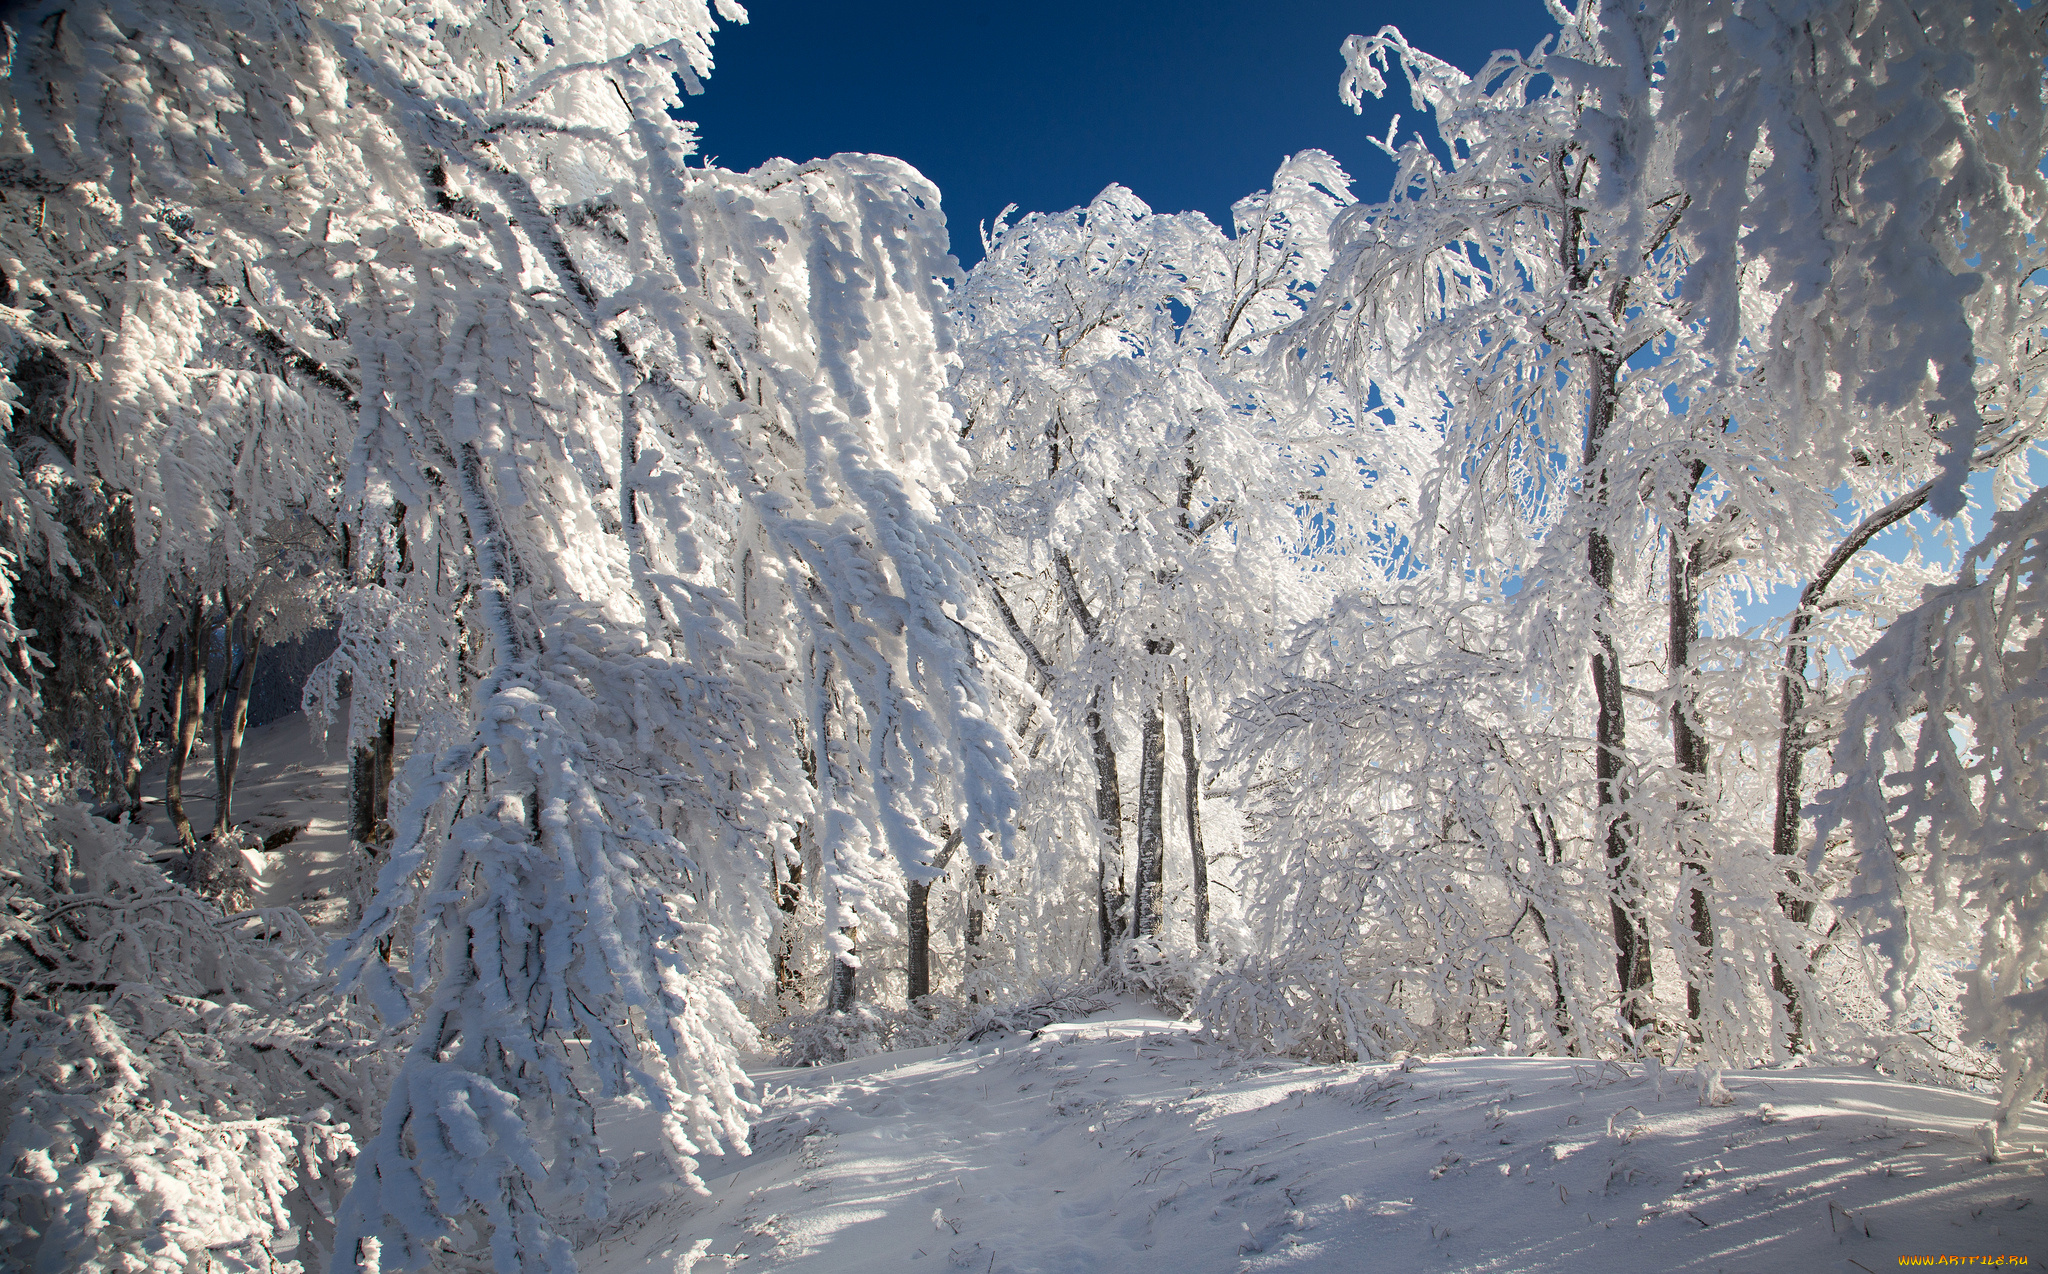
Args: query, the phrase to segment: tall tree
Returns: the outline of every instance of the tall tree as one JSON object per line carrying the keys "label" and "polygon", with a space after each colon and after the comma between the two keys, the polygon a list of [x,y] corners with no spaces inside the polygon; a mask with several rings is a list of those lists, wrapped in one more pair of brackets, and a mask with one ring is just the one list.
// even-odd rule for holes
{"label": "tall tree", "polygon": [[[936,190],[895,162],[845,158],[738,175],[684,167],[691,136],[668,112],[711,66],[705,5],[543,4],[516,12],[280,3],[50,6],[14,17],[20,51],[10,101],[10,223],[43,308],[6,320],[43,349],[101,359],[85,447],[137,502],[144,611],[237,588],[267,517],[333,500],[351,574],[340,651],[313,691],[316,707],[352,690],[351,747],[415,726],[418,750],[390,780],[393,834],[375,900],[345,948],[343,983],[377,1005],[403,1061],[340,1223],[341,1260],[413,1266],[451,1234],[503,1268],[562,1268],[569,1221],[603,1207],[591,1104],[637,1090],[661,1108],[677,1164],[743,1135],[746,1104],[733,1048],[748,1035],[726,994],[766,978],[767,862],[807,820],[831,833],[819,884],[833,927],[887,931],[887,907],[936,845],[921,827],[943,817],[984,857],[1012,825],[1003,734],[988,723],[970,637],[948,608],[973,596],[967,561],[936,512],[966,468],[946,390],[953,353],[939,310],[948,262]],[[842,744],[812,793],[798,771],[792,723],[816,719],[810,651],[829,669]],[[773,635],[745,631],[736,576],[749,549],[790,622]],[[339,476],[304,460],[342,457]],[[474,1151],[459,1168],[440,1146]]]}
{"label": "tall tree", "polygon": [[[1632,808],[1624,625],[1617,598],[1618,542],[1635,504],[1619,470],[1625,453],[1625,400],[1657,402],[1655,387],[1623,383],[1630,360],[1675,332],[1681,260],[1667,247],[1688,206],[1682,193],[1645,186],[1642,198],[1610,209],[1601,195],[1609,164],[1576,140],[1585,95],[1536,83],[1545,63],[1501,52],[1474,76],[1412,48],[1396,29],[1347,41],[1346,101],[1385,91],[1385,73],[1397,66],[1408,78],[1416,108],[1430,111],[1442,154],[1418,138],[1388,151],[1400,167],[1388,203],[1349,209],[1332,229],[1339,255],[1305,322],[1306,373],[1321,365],[1343,369],[1359,402],[1381,385],[1444,440],[1434,486],[1412,521],[1418,549],[1448,564],[1470,561],[1494,582],[1523,584],[1516,603],[1542,616],[1533,655],[1549,666],[1560,703],[1581,695],[1564,673],[1586,651],[1594,769],[1591,837],[1605,855],[1617,985],[1623,1017],[1640,1030],[1654,1017],[1653,952],[1642,835]],[[1648,219],[1657,230],[1629,241],[1616,223]],[[1588,33],[1567,26],[1562,51],[1582,50]],[[1625,163],[1651,164],[1654,155],[1630,153]]]}
{"label": "tall tree", "polygon": [[[1272,188],[1240,202],[1234,239],[1198,215],[1159,216],[1121,187],[1108,188],[1086,208],[999,224],[959,300],[968,356],[965,381],[980,512],[969,522],[1011,633],[1058,720],[1085,740],[1093,762],[1100,851],[1095,898],[1102,959],[1111,963],[1117,939],[1158,939],[1164,919],[1167,848],[1166,707],[1174,687],[1192,679],[1219,703],[1250,673],[1277,611],[1293,605],[1286,549],[1304,538],[1294,497],[1317,458],[1289,445],[1326,432],[1306,428],[1292,399],[1269,393],[1258,355],[1271,333],[1298,315],[1325,257],[1329,220],[1348,198],[1348,181],[1326,155],[1309,151],[1283,164]],[[1117,735],[1135,733],[1139,754],[1136,801],[1127,803],[1119,778]],[[1058,615],[1059,628],[1033,635],[1018,620],[1020,612]]]}
{"label": "tall tree", "polygon": [[[1854,492],[1839,529],[1791,548],[1800,602],[1789,622],[1781,677],[1773,847],[1781,858],[1797,857],[1808,671],[1823,594],[1876,534],[1923,507],[1944,517],[1962,511],[1968,473],[2024,454],[2028,439],[2016,436],[2014,342],[2029,340],[2037,230],[2048,196],[2039,161],[2048,130],[2037,59],[2048,47],[2042,14],[1993,0],[1936,7],[1824,0],[1737,10],[1691,0],[1636,6],[1587,1],[1573,17],[1593,51],[1563,49],[1545,65],[1590,101],[1576,139],[1607,162],[1614,177],[1602,190],[1609,206],[1640,205],[1660,182],[1685,191],[1692,207],[1682,231],[1693,323],[1721,388],[1743,383],[1747,417],[1776,417],[1801,444],[1809,482]],[[1811,917],[1813,892],[1794,878],[1780,900],[1796,931]],[[1772,979],[1800,1039],[1800,988],[1773,955]],[[1668,152],[1669,175],[1629,156]],[[1639,241],[1651,224],[1639,218],[1622,232]]]}

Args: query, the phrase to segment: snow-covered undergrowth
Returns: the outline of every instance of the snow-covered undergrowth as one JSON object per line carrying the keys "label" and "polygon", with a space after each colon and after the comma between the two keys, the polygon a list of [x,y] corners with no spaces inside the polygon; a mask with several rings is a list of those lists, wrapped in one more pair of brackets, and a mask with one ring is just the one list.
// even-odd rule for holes
{"label": "snow-covered undergrowth", "polygon": [[969,1002],[953,996],[934,995],[921,999],[916,1007],[898,1009],[862,1003],[837,1013],[829,1010],[780,1017],[770,1022],[763,1031],[779,1062],[797,1066],[831,1064],[891,1052],[977,1041],[989,1035],[1036,1030],[1060,1019],[1099,1011],[1105,1004],[1093,994],[1101,978],[1048,981],[1032,1003],[1006,1006]]}
{"label": "snow-covered undergrowth", "polygon": [[14,777],[0,797],[0,933],[8,956],[0,973],[0,1164],[0,1269],[168,1274],[182,1270],[320,1268],[332,1250],[332,1223],[381,1070],[380,1051],[349,1002],[330,994],[319,974],[319,938],[300,911],[259,905],[230,914],[168,876],[152,841],[57,800],[30,775]]}
{"label": "snow-covered undergrowth", "polygon": [[[1987,1162],[1978,1129],[1996,1110],[1991,1099],[1838,1067],[1725,1073],[1722,1103],[1703,1105],[1693,1073],[1570,1059],[1458,1056],[1336,1067],[1226,1057],[1195,1028],[1126,1001],[1095,1015],[957,1048],[909,1050],[822,1067],[755,1071],[762,1108],[751,1155],[704,1162],[708,1199],[679,1192],[651,1141],[621,1150],[624,1177],[611,1220],[587,1238],[579,1266],[590,1271],[764,1269],[1005,1272],[1339,1270],[1881,1270],[1913,1255],[2048,1255],[2048,1177],[2037,1151]],[[2022,1147],[2048,1142],[2048,1121],[2037,1104],[2023,1119]],[[636,1120],[621,1113],[618,1134],[629,1139]]]}

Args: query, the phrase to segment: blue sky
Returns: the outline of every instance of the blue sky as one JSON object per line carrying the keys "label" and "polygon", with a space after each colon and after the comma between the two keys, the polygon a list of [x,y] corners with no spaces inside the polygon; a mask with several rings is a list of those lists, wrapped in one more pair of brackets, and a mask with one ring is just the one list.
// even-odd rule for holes
{"label": "blue sky", "polygon": [[1014,201],[1024,211],[1054,211],[1085,203],[1110,182],[1121,182],[1161,212],[1199,209],[1226,226],[1231,203],[1266,184],[1283,156],[1311,146],[1331,152],[1356,179],[1355,193],[1376,200],[1392,178],[1391,165],[1367,142],[1396,110],[1412,115],[1405,91],[1396,88],[1359,118],[1337,101],[1343,37],[1397,24],[1417,46],[1471,70],[1497,47],[1529,48],[1553,27],[1540,0],[1451,4],[1276,2],[1045,0],[1030,5],[910,2],[887,5],[758,0],[746,26],[722,25],[715,45],[716,71],[684,114],[700,125],[703,157],[740,170],[777,156],[800,160],[848,150],[889,154],[908,160],[939,185],[957,253],[966,265],[980,257],[977,227]]}

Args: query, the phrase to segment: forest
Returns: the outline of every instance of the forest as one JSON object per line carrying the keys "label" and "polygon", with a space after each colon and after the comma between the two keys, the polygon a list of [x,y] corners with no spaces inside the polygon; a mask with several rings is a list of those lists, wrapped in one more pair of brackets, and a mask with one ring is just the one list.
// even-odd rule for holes
{"label": "forest", "polygon": [[[1655,1064],[1698,1074],[1829,1062],[1994,1096],[1994,1159],[2048,1082],[2048,473],[2047,7],[2008,0],[1547,0],[1554,33],[1467,73],[1386,28],[1345,42],[1335,110],[1392,94],[1391,189],[1362,192],[1328,154],[1295,153],[1220,226],[1110,186],[1084,208],[998,218],[964,269],[936,187],[903,161],[857,153],[733,172],[703,163],[689,113],[735,0],[35,0],[5,10],[0,139],[0,1264],[27,1270],[571,1270],[618,1172],[599,1117],[623,1102],[655,1119],[676,1180],[745,1147],[761,1101],[748,1058],[822,1063],[956,1040],[1015,1008],[1106,987],[1199,1021],[1205,1049],[1333,1064],[1464,1053]],[[347,905],[313,916],[260,884],[294,849],[237,820],[233,799],[253,691],[281,643],[334,630],[302,708],[348,768]]]}

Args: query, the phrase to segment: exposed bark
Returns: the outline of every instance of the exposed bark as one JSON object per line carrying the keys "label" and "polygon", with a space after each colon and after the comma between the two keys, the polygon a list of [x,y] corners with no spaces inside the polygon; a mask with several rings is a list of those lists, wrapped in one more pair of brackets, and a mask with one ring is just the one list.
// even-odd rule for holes
{"label": "exposed bark", "polygon": [[966,969],[963,979],[968,1002],[975,1003],[980,1001],[980,988],[975,974],[979,967],[986,928],[986,911],[989,900],[995,895],[990,884],[992,873],[988,865],[977,863],[974,868],[972,889],[968,898],[968,906],[964,937],[964,949]]}
{"label": "exposed bark", "polygon": [[793,958],[803,886],[804,874],[802,855],[800,848],[798,854],[785,863],[779,855],[771,859],[770,870],[771,893],[782,916],[773,941],[772,962],[778,999],[801,1004],[802,998],[800,975]]}
{"label": "exposed bark", "polygon": [[[142,806],[142,777],[145,755],[145,746],[140,729],[141,709],[145,686],[139,668],[135,668],[122,682],[118,727],[119,761],[118,786],[128,817],[132,820],[139,819]],[[139,649],[138,634],[133,624],[128,626],[128,650]]]}
{"label": "exposed bark", "polygon": [[1705,985],[1711,977],[1715,937],[1706,889],[1708,877],[1706,855],[1696,831],[1709,817],[1703,791],[1708,763],[1708,745],[1698,726],[1697,695],[1691,677],[1691,646],[1698,629],[1699,546],[1689,542],[1691,499],[1706,471],[1703,462],[1696,460],[1691,465],[1689,485],[1679,500],[1669,546],[1668,667],[1673,684],[1673,696],[1669,711],[1675,764],[1681,773],[1682,790],[1677,805],[1678,844],[1674,847],[1680,867],[1681,890],[1687,895],[1688,919],[1694,948],[1685,973],[1688,1018],[1697,1023],[1702,1012]]}
{"label": "exposed bark", "polygon": [[930,881],[911,881],[908,886],[907,920],[906,999],[911,1007],[916,1007],[918,1001],[930,994],[930,939],[929,906]]}
{"label": "exposed bark", "polygon": [[[1123,847],[1121,796],[1116,757],[1101,710],[1105,686],[1099,685],[1092,691],[1084,724],[1090,736],[1097,779],[1096,810],[1100,835],[1097,898],[1102,963],[1109,965],[1113,960],[1118,931],[1117,919],[1123,912],[1126,900],[1122,871]],[[1055,570],[1069,611],[1090,642],[1100,639],[1100,621],[1087,606],[1070,560],[1063,550],[1054,554]]]}
{"label": "exposed bark", "polygon": [[229,623],[223,667],[223,691],[217,708],[214,743],[217,796],[215,822],[208,836],[218,838],[232,827],[232,799],[247,722],[249,701],[262,639],[261,628],[251,626],[245,608]]}
{"label": "exposed bark", "polygon": [[[1012,637],[1026,657],[1031,670],[1031,685],[1036,695],[1044,696],[1055,680],[1051,664],[1023,628],[1000,588],[984,569],[984,579],[999,614]],[[1038,704],[1034,700],[1023,708],[1012,731],[1020,738],[1024,737],[1038,711]]]}
{"label": "exposed bark", "polygon": [[[930,880],[909,882],[908,891],[907,999],[914,1006],[918,1000],[930,994],[930,948],[929,893],[938,876]],[[962,842],[962,833],[949,830],[941,849],[930,864],[935,872],[943,873]],[[975,912],[970,911],[970,925],[974,924]]]}
{"label": "exposed bark", "polygon": [[363,852],[374,855],[378,852],[389,826],[389,792],[393,775],[395,744],[395,718],[389,714],[378,717],[367,744],[356,747],[352,752],[350,778],[351,838]]}
{"label": "exposed bark", "polygon": [[[1802,592],[1788,626],[1783,670],[1780,675],[1779,729],[1772,850],[1780,857],[1794,857],[1799,851],[1799,797],[1805,753],[1816,745],[1807,736],[1803,719],[1811,654],[1810,630],[1822,610],[1824,594],[1841,572],[1877,535],[1921,509],[1930,498],[1939,478],[1915,487],[1868,515],[1834,548]],[[1999,466],[2022,448],[2033,445],[2038,435],[2031,429],[2019,427],[1974,455],[1971,468],[1979,473]],[[1786,914],[1802,924],[1810,919],[1811,905],[1780,894],[1779,902]],[[1858,452],[1858,464],[1871,463]]]}
{"label": "exposed bark", "polygon": [[[366,745],[358,745],[351,753],[350,791],[351,839],[365,854],[376,855],[390,834],[389,792],[394,768],[397,685],[398,670],[395,661],[391,666],[392,697],[384,712],[375,720]],[[397,569],[402,574],[410,573],[412,566],[405,524],[406,505],[395,502],[391,514],[398,560]],[[472,467],[473,455],[465,458],[463,474],[472,500],[480,500],[481,477]],[[380,587],[387,581],[381,557],[373,578]],[[501,640],[512,638],[512,633],[499,634]],[[517,563],[508,563],[509,569],[517,571]],[[351,702],[352,720],[356,704]]]}
{"label": "exposed bark", "polygon": [[166,805],[179,841],[189,854],[197,842],[183,800],[184,770],[196,743],[204,713],[206,660],[206,600],[202,597],[194,602],[188,616],[179,659],[179,690],[174,700],[173,742],[166,769]]}
{"label": "exposed bark", "polygon": [[[785,955],[793,954],[799,933],[798,917],[804,881],[808,878],[812,891],[817,891],[824,881],[823,850],[811,821],[799,820],[793,828],[798,860],[789,865],[789,878],[784,894],[777,900],[786,913],[781,929],[779,945]],[[818,791],[821,746],[811,746],[805,725],[799,721],[794,728],[800,766],[814,797]],[[786,974],[789,988],[798,1002],[802,1003],[801,973],[785,958],[777,973],[779,978]],[[828,1002],[832,990],[828,987]]]}
{"label": "exposed bark", "polygon": [[[1601,521],[1609,505],[1609,481],[1603,448],[1617,411],[1619,378],[1627,354],[1612,347],[1611,336],[1587,324],[1588,410],[1582,457],[1588,496],[1593,506],[1587,538],[1588,573],[1599,592],[1590,663],[1596,701],[1595,831],[1607,859],[1610,911],[1616,947],[1616,966],[1623,1017],[1634,1028],[1648,1024],[1653,995],[1652,956],[1634,826],[1628,815],[1625,685],[1611,609],[1616,554]],[[1583,152],[1569,172],[1563,148],[1551,156],[1552,180],[1564,212],[1558,246],[1560,267],[1570,293],[1583,298],[1592,291],[1598,254],[1588,240],[1582,208],[1583,185],[1593,164]],[[1609,325],[1617,325],[1627,309],[1628,275],[1611,283],[1605,303]],[[1677,220],[1674,212],[1647,251],[1655,251]]]}
{"label": "exposed bark", "polygon": [[[1173,677],[1172,682],[1181,741],[1185,812],[1191,863],[1195,942],[1198,950],[1206,950],[1210,904],[1206,855],[1201,837],[1199,770],[1194,723],[1186,677]],[[1197,429],[1188,428],[1176,503],[1179,509],[1178,524],[1183,534],[1197,543],[1231,511],[1225,502],[1216,502],[1198,522],[1191,514],[1195,488],[1205,472],[1196,455]],[[1233,330],[1253,292],[1248,292],[1238,303],[1225,327],[1226,335]],[[1227,338],[1218,348],[1228,347]]]}
{"label": "exposed bark", "polygon": [[1101,841],[1098,862],[1097,900],[1102,962],[1106,965],[1112,962],[1117,935],[1117,917],[1122,914],[1126,900],[1121,868],[1123,851],[1121,794],[1115,754],[1100,709],[1102,691],[1100,687],[1091,696],[1084,724],[1090,735],[1097,778],[1096,811]]}
{"label": "exposed bark", "polygon": [[[1141,762],[1137,824],[1137,857],[1134,876],[1133,901],[1129,933],[1132,938],[1157,937],[1163,921],[1163,873],[1165,850],[1164,815],[1164,779],[1166,766],[1165,725],[1162,688],[1156,686],[1147,692],[1141,735]],[[1170,639],[1147,642],[1148,653],[1162,657],[1173,650]]]}
{"label": "exposed bark", "polygon": [[835,957],[828,994],[827,1008],[829,1012],[842,1013],[850,1010],[857,998],[858,950],[858,926],[848,926],[839,930],[850,944],[846,953]]}
{"label": "exposed bark", "polygon": [[[1625,685],[1612,612],[1615,553],[1602,523],[1611,497],[1603,449],[1617,410],[1620,372],[1636,349],[1617,348],[1613,334],[1625,328],[1633,273],[1622,272],[1606,286],[1604,323],[1580,317],[1589,383],[1587,425],[1583,445],[1583,466],[1593,513],[1589,521],[1587,556],[1589,574],[1599,593],[1590,664],[1596,699],[1596,832],[1607,860],[1610,904],[1622,1014],[1633,1028],[1649,1024],[1653,997],[1652,952],[1642,884],[1637,830],[1628,814]],[[1586,179],[1596,166],[1595,158],[1574,147],[1561,147],[1550,156],[1551,180],[1560,205],[1559,264],[1569,292],[1583,305],[1592,300],[1597,271],[1609,264],[1601,246],[1593,242],[1585,226]],[[1647,263],[1660,251],[1690,205],[1683,195],[1664,201],[1665,219],[1641,249],[1640,261]]]}
{"label": "exposed bark", "polygon": [[1031,669],[1034,689],[1041,695],[1049,688],[1055,678],[1052,666],[1037,645],[1025,631],[1001,590],[992,579],[988,579],[990,593],[1007,630],[1026,657]]}
{"label": "exposed bark", "polygon": [[[1616,946],[1616,966],[1623,1017],[1634,1028],[1648,1024],[1653,990],[1651,937],[1642,906],[1643,893],[1634,826],[1628,816],[1625,688],[1621,661],[1607,605],[1613,594],[1615,557],[1611,541],[1596,519],[1588,534],[1588,568],[1603,603],[1595,622],[1591,671],[1596,697],[1596,821],[1608,866],[1610,912]],[[1619,364],[1603,350],[1591,353],[1592,381],[1584,456],[1596,507],[1604,510],[1608,498],[1606,472],[1600,468],[1602,445],[1614,418]]]}
{"label": "exposed bark", "polygon": [[1210,905],[1206,854],[1201,834],[1199,769],[1195,728],[1187,678],[1176,678],[1175,690],[1176,706],[1182,746],[1184,797],[1192,875],[1195,943],[1198,950],[1206,950]]}

